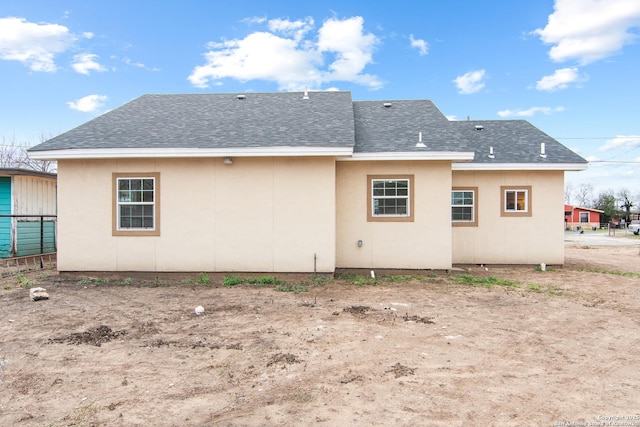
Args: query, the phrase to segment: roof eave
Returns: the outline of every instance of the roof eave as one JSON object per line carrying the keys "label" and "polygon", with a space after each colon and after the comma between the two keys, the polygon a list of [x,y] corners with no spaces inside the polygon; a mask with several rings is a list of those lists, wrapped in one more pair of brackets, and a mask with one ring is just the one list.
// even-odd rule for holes
{"label": "roof eave", "polygon": [[330,156],[342,156],[351,155],[353,147],[299,147],[281,146],[279,147],[220,148],[117,148],[95,149],[72,149],[29,151],[29,155],[32,159],[39,160],[91,159],[136,158],[185,158],[208,157],[259,157]]}
{"label": "roof eave", "polygon": [[380,161],[391,160],[395,161],[406,160],[414,161],[419,160],[436,160],[462,162],[473,161],[475,153],[471,151],[467,152],[439,151],[434,151],[432,152],[384,152],[362,153],[353,153],[353,155],[346,157],[339,157],[337,161]]}
{"label": "roof eave", "polygon": [[538,171],[542,170],[557,171],[578,171],[587,170],[588,164],[586,163],[452,163],[452,170],[458,170],[462,171],[475,170],[498,171],[511,170],[529,170]]}

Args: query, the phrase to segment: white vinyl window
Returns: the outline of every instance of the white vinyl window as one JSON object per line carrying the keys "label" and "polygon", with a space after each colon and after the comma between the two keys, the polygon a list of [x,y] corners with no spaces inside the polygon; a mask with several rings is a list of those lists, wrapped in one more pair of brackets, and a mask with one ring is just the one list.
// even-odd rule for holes
{"label": "white vinyl window", "polygon": [[367,221],[374,222],[413,222],[414,210],[414,175],[367,175]]}
{"label": "white vinyl window", "polygon": [[529,208],[528,203],[528,190],[524,189],[520,190],[505,190],[504,197],[505,203],[504,208],[505,212],[516,213],[521,213],[528,212]]}
{"label": "white vinyl window", "polygon": [[451,218],[453,222],[475,222],[475,192],[472,190],[459,191],[455,190],[451,192]]}
{"label": "white vinyl window", "polygon": [[400,179],[390,180],[374,179],[372,182],[372,204],[373,208],[372,215],[378,217],[406,217],[410,215],[410,203],[409,186],[410,184],[408,179]]}
{"label": "white vinyl window", "polygon": [[145,230],[143,231],[155,230],[156,214],[156,199],[155,195],[156,181],[156,177],[137,177],[133,178],[117,178],[117,194],[116,198],[117,204],[117,230]]}

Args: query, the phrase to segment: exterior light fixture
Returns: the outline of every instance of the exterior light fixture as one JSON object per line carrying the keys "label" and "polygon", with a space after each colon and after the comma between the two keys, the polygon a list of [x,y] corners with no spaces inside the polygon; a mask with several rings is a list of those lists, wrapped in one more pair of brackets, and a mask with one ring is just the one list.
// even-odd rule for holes
{"label": "exterior light fixture", "polygon": [[224,157],[223,162],[223,163],[228,165],[233,163],[233,161],[231,157]]}

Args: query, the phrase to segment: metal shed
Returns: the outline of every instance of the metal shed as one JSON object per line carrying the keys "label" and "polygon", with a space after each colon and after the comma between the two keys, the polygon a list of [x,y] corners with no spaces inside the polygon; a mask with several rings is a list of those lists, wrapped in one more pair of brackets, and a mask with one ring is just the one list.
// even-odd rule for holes
{"label": "metal shed", "polygon": [[7,169],[0,169],[0,258],[16,257],[56,252],[57,188],[57,174],[15,168]]}

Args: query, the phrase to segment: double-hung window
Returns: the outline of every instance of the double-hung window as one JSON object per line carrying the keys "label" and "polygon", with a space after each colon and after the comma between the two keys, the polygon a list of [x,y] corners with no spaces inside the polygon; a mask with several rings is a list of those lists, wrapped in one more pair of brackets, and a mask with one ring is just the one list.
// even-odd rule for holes
{"label": "double-hung window", "polygon": [[502,186],[501,189],[502,216],[532,216],[531,197],[531,186],[513,187]]}
{"label": "double-hung window", "polygon": [[368,185],[368,221],[413,221],[413,175],[392,175],[374,176],[370,175],[367,177]]}
{"label": "double-hung window", "polygon": [[114,220],[113,235],[159,235],[159,173],[150,173],[148,174],[114,174],[113,178],[114,184],[114,203],[113,214]]}
{"label": "double-hung window", "polygon": [[473,187],[462,187],[458,188],[453,188],[451,194],[451,218],[453,226],[477,226],[477,188]]}

